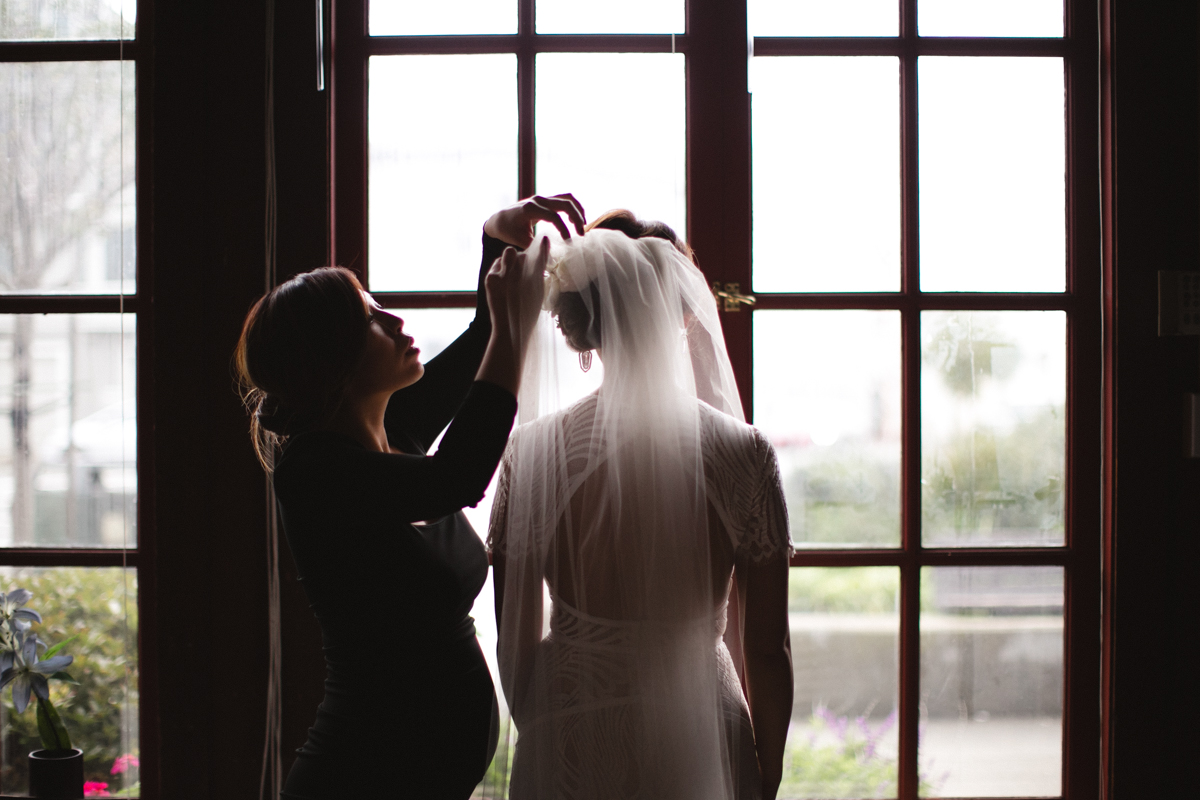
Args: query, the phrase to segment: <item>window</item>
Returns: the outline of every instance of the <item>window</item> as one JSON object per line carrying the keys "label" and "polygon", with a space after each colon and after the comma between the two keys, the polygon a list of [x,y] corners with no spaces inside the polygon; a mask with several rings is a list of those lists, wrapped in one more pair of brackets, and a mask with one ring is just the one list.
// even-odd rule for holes
{"label": "window", "polygon": [[417,336],[448,342],[471,315],[480,223],[493,209],[534,192],[574,191],[592,216],[617,205],[685,230],[706,274],[723,292],[755,295],[755,306],[727,302],[722,322],[747,412],[778,449],[795,542],[790,604],[797,693],[781,798],[1091,796],[1098,772],[1099,558],[1098,260],[1093,113],[1085,100],[1095,78],[1094,9],[1066,0],[1031,0],[1017,4],[915,0],[575,3],[541,0],[444,3],[418,11],[408,3],[359,0],[337,5],[337,261],[363,271],[381,303],[404,309]]}
{"label": "window", "polygon": [[[124,796],[138,795],[138,544],[146,535],[138,524],[138,319],[148,288],[140,279],[137,174],[139,72],[134,0],[55,0],[41,3],[0,3],[0,145],[6,157],[0,160],[0,399],[6,421],[0,425],[0,592],[22,587],[34,593],[28,605],[44,617],[32,630],[51,646],[74,636],[63,651],[76,659],[68,670],[81,684],[51,691],[74,745],[83,749],[85,778]],[[17,714],[7,694],[0,706],[0,791],[15,795],[27,791],[26,753],[41,747],[33,708]]]}

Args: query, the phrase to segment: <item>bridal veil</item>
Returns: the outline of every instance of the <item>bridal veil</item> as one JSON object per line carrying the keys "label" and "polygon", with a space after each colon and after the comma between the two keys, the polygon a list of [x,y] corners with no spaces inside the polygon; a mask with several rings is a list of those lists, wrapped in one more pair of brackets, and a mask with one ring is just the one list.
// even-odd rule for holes
{"label": "bridal veil", "polygon": [[597,229],[553,246],[545,307],[561,309],[567,299],[583,310],[584,326],[574,334],[596,349],[603,363],[603,384],[597,392],[565,408],[556,397],[552,349],[564,346],[547,313],[527,364],[520,397],[520,425],[509,443],[493,508],[491,543],[497,568],[500,678],[519,735],[511,787],[513,798],[624,798],[718,800],[746,795],[737,791],[757,770],[746,714],[728,656],[716,657],[724,622],[729,572],[712,554],[722,534],[706,486],[702,438],[704,419],[715,412],[744,420],[713,297],[701,272],[668,241]]}

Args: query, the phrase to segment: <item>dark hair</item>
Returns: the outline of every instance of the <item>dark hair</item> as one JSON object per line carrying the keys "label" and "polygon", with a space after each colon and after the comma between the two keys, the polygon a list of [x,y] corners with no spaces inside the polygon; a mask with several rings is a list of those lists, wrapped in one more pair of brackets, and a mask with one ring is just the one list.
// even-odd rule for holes
{"label": "dark hair", "polygon": [[[586,304],[580,292],[562,292],[558,297],[553,312],[557,318],[559,327],[570,347],[580,352],[601,347],[601,329],[600,317],[591,310],[598,307],[600,300],[599,290],[593,282],[588,285],[591,302]],[[604,213],[589,223],[585,230],[600,228],[618,231],[633,239],[652,237],[666,240],[695,264],[696,260],[694,252],[675,232],[671,227],[660,221],[642,221],[631,211],[624,209],[615,209]]]}
{"label": "dark hair", "polygon": [[296,276],[267,293],[249,310],[234,356],[234,365],[242,399],[251,417],[251,437],[260,462],[270,472],[275,448],[291,435],[318,427],[332,418],[343,401],[346,388],[364,352],[369,315],[363,300],[361,285],[352,271],[339,267],[326,267]]}

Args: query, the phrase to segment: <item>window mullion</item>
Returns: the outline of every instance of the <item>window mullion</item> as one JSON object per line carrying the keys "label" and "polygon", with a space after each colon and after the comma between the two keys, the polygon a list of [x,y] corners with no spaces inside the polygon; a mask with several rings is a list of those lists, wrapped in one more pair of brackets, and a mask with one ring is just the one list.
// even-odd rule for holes
{"label": "window mullion", "polygon": [[[898,783],[898,797],[902,800],[916,800],[919,788],[920,631],[919,626],[920,602],[921,487],[920,410],[920,311],[918,302],[907,302],[902,310],[902,366],[901,377],[902,451],[901,474],[902,498],[902,545],[906,558],[901,568]],[[908,300],[914,300],[919,290],[918,118],[917,45],[917,0],[900,0],[901,63],[901,132],[901,290]]]}

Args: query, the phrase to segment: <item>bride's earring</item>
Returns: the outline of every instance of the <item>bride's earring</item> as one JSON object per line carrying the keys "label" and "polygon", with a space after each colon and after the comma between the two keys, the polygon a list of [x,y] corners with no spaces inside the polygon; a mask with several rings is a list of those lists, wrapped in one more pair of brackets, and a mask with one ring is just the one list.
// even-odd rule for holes
{"label": "bride's earring", "polygon": [[592,365],[592,356],[593,354],[591,350],[587,350],[579,353],[579,361],[581,369],[585,373],[589,371]]}

